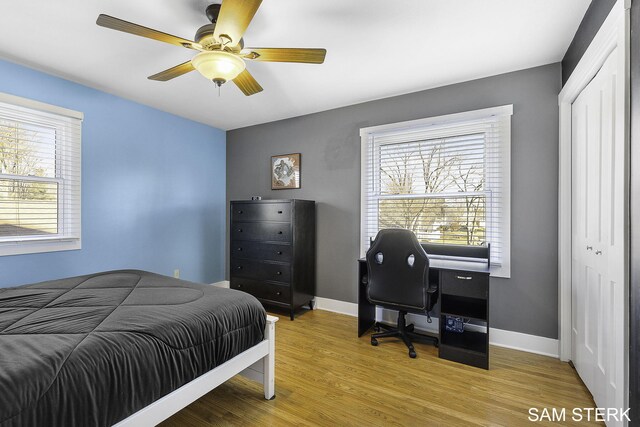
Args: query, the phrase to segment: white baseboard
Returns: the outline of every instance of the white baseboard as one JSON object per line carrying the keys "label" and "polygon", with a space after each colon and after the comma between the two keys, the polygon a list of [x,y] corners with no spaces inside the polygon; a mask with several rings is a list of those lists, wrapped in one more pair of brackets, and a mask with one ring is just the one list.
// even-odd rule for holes
{"label": "white baseboard", "polygon": [[[432,323],[427,323],[427,316],[412,314],[407,314],[406,318],[407,324],[414,323],[416,330],[429,333],[438,334],[439,330],[439,320],[437,316],[432,318]],[[385,309],[381,307],[376,307],[376,319],[377,321],[391,325],[395,325],[397,321],[397,311]]]}
{"label": "white baseboard", "polygon": [[[559,340],[495,328],[490,328],[490,344],[501,347],[533,353],[558,358],[559,356]],[[358,316],[358,304],[321,297],[315,296],[316,309],[338,313],[356,317]],[[425,332],[438,334],[439,329],[439,317],[432,317],[432,323],[427,323],[427,317],[422,315],[407,314],[407,322],[414,324],[416,329]],[[395,324],[397,320],[397,312],[377,307],[376,310],[376,320],[384,323]],[[230,284],[229,281],[220,281],[211,285],[229,289]],[[475,325],[468,325],[472,330]]]}
{"label": "white baseboard", "polygon": [[512,331],[490,328],[490,343],[497,346],[534,353],[557,358],[559,357],[559,341],[555,339],[516,332]]}
{"label": "white baseboard", "polygon": [[[495,328],[490,328],[490,344],[501,347],[523,351],[557,358],[559,354],[559,340]],[[358,309],[357,304],[320,297],[315,297],[317,309],[339,313],[357,317]],[[416,329],[425,332],[438,334],[439,329],[439,317],[432,317],[432,323],[427,323],[427,317],[422,315],[408,314],[407,319],[408,323],[413,323]],[[376,310],[376,320],[384,323],[393,324],[397,321],[397,312],[377,307]],[[473,329],[473,324],[469,326]]]}
{"label": "white baseboard", "polygon": [[314,299],[316,305],[316,309],[338,313],[356,317],[358,316],[358,304],[331,299],[316,296]]}
{"label": "white baseboard", "polygon": [[228,280],[224,280],[215,283],[211,283],[210,285],[222,288],[230,288],[230,283]]}
{"label": "white baseboard", "polygon": [[[495,328],[490,328],[489,336],[490,344],[495,346],[507,348],[558,358],[559,356],[559,340]],[[432,323],[427,323],[427,317],[422,315],[407,314],[407,323],[414,323],[416,329],[421,331],[438,334],[439,329],[439,318],[435,317],[432,318]],[[389,310],[377,307],[376,312],[376,320],[384,323],[395,324],[397,320],[397,311]],[[481,326],[467,325],[466,328],[472,329],[485,330]]]}

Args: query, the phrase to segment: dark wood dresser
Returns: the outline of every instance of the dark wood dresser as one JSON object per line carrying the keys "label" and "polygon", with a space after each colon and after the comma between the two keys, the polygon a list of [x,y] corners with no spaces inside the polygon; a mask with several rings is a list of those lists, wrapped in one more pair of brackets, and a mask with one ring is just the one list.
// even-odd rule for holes
{"label": "dark wood dresser", "polygon": [[315,202],[306,200],[261,200],[257,201],[232,201],[230,209],[230,288],[247,292],[253,295],[263,303],[289,309],[291,320],[294,319],[295,310],[306,304],[311,304],[316,290],[315,279],[316,249]]}

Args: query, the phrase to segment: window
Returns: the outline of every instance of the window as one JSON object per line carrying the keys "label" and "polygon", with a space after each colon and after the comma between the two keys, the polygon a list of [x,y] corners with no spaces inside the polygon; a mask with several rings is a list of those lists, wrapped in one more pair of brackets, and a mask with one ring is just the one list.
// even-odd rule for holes
{"label": "window", "polygon": [[511,105],[494,108],[408,122],[361,129],[362,153],[361,254],[368,249],[370,240],[382,228],[406,228],[412,230],[421,242],[463,245],[476,245],[491,244],[492,276],[509,277],[510,273],[510,124],[512,109]]}
{"label": "window", "polygon": [[5,94],[0,94],[0,255],[7,255],[79,249],[81,225],[80,210],[80,159],[82,114],[77,112]]}

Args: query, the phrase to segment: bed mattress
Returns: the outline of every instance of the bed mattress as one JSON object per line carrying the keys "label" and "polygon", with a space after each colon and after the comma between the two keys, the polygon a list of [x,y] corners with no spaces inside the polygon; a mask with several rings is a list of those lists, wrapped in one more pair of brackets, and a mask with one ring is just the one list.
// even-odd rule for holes
{"label": "bed mattress", "polygon": [[267,315],[260,303],[251,295],[237,291],[192,283],[138,270],[123,270],[45,282],[16,288],[0,289],[0,426],[110,426],[262,341]]}

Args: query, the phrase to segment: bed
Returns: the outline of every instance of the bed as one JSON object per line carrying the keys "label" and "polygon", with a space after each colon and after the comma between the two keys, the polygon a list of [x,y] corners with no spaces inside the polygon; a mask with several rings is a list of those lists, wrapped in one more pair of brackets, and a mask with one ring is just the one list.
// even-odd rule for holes
{"label": "bed", "polygon": [[192,283],[138,270],[121,270],[39,283],[15,288],[0,289],[0,426],[112,426],[155,425],[194,401],[228,379],[240,373],[263,383],[265,399],[274,397],[275,318],[267,316],[261,304],[251,295],[237,291]]}

